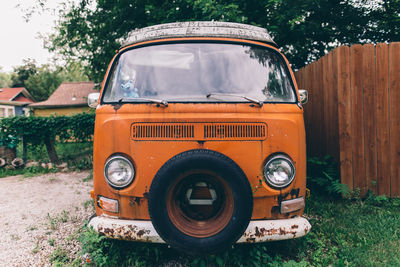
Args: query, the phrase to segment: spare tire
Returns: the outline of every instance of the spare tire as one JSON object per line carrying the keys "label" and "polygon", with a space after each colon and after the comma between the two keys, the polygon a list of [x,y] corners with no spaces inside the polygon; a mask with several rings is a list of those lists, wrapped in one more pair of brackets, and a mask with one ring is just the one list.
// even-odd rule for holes
{"label": "spare tire", "polygon": [[246,229],[251,218],[253,206],[252,192],[249,182],[241,168],[231,159],[217,152],[209,150],[190,150],[177,155],[165,163],[159,170],[154,178],[149,191],[149,213],[154,227],[163,240],[174,248],[190,254],[201,254],[218,252],[228,247],[238,240]]}

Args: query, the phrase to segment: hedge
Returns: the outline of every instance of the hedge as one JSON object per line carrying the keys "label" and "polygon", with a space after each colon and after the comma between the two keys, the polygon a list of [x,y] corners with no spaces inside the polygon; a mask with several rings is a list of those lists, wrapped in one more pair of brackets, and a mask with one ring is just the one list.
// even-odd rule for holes
{"label": "hedge", "polygon": [[58,163],[59,161],[54,148],[54,142],[57,138],[57,142],[69,142],[72,140],[75,142],[87,142],[92,140],[94,129],[95,113],[83,113],[70,116],[32,117],[19,116],[0,119],[0,146],[7,146],[12,148],[16,146],[15,144],[16,140],[22,140],[24,144],[24,148],[27,144],[38,145],[45,144],[49,155],[50,160],[54,163]]}

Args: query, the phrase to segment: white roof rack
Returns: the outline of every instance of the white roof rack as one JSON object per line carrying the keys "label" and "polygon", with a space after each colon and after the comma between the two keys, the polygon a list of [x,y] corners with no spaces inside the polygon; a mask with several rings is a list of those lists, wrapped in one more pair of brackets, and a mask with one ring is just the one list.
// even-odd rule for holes
{"label": "white roof rack", "polygon": [[179,22],[156,25],[147,27],[130,32],[127,38],[122,41],[122,47],[133,44],[145,41],[168,38],[191,37],[224,37],[251,40],[264,42],[276,45],[266,29],[259,27],[244,24],[227,22],[209,21],[193,21],[191,22]]}

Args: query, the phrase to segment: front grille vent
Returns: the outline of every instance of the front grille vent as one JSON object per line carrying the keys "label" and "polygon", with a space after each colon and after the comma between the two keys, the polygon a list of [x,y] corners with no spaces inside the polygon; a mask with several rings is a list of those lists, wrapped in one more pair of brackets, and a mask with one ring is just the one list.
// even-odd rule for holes
{"label": "front grille vent", "polygon": [[254,141],[266,139],[267,133],[267,125],[263,123],[134,123],[131,127],[131,135],[134,140],[144,140],[148,141],[155,140],[179,140],[183,141],[187,140],[208,141],[206,140],[215,141],[219,140],[234,141]]}
{"label": "front grille vent", "polygon": [[132,135],[133,139],[140,140],[155,140],[176,139],[190,139],[194,138],[194,125],[185,123],[140,123],[132,125]]}
{"label": "front grille vent", "polygon": [[223,123],[225,124],[217,123],[213,124],[204,124],[204,139],[215,139],[219,140],[223,139],[232,140],[256,140],[265,139],[266,135],[266,125],[259,123]]}

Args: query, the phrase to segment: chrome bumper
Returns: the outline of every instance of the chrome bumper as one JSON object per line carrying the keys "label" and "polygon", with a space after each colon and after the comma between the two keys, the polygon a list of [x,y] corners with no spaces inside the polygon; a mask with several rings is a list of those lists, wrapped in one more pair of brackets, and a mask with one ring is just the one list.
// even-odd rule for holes
{"label": "chrome bumper", "polygon": [[[250,222],[246,230],[237,243],[244,243],[265,242],[270,241],[290,239],[304,236],[310,231],[311,226],[307,219],[299,217],[289,219],[269,220],[255,220]],[[154,228],[151,221],[131,220],[116,219],[108,217],[99,216],[91,218],[89,225],[96,231],[110,238],[123,240],[156,243],[165,243]]]}

